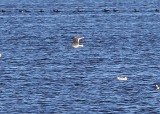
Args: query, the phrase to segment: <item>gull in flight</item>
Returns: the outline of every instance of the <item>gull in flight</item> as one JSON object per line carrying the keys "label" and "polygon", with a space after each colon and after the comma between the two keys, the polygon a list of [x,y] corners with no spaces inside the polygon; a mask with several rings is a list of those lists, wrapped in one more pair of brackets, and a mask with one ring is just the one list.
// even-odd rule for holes
{"label": "gull in flight", "polygon": [[72,45],[73,48],[83,47],[84,46],[79,44],[81,39],[85,38],[83,37],[74,37]]}

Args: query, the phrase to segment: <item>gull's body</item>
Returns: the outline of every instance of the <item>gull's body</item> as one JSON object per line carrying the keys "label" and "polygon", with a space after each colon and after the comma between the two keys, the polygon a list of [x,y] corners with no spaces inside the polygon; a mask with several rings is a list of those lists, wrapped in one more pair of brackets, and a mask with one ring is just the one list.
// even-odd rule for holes
{"label": "gull's body", "polygon": [[122,80],[125,81],[129,79],[126,77],[117,77],[118,80]]}
{"label": "gull's body", "polygon": [[82,47],[84,46],[79,44],[81,39],[85,38],[83,37],[74,37],[72,45],[72,47],[76,48],[81,47]]}

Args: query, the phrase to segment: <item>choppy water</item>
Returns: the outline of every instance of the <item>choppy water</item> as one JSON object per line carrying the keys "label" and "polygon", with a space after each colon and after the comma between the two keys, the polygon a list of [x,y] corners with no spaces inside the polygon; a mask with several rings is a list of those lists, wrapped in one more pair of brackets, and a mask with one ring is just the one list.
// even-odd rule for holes
{"label": "choppy water", "polygon": [[[85,1],[77,0],[58,1],[52,0],[0,0],[0,52],[2,56],[0,59],[0,113],[5,114],[25,114],[29,113],[38,114],[134,114],[160,114],[160,109],[159,105],[160,99],[160,91],[153,88],[152,85],[159,80],[160,68],[160,0],[143,0],[139,1],[135,0],[91,0]],[[81,42],[85,46],[82,48],[72,49],[71,44],[73,36],[81,36],[86,37]],[[128,76],[128,81],[118,81],[116,76]],[[109,9],[109,12],[104,12],[104,9]]]}

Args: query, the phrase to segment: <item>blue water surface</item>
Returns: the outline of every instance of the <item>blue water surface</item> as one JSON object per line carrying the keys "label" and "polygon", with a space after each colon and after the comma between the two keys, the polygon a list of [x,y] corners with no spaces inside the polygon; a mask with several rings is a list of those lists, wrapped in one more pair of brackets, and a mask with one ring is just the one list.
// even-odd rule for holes
{"label": "blue water surface", "polygon": [[[3,114],[86,114],[160,114],[160,109],[159,105],[160,99],[160,91],[153,88],[153,83],[160,81],[159,73],[160,74],[160,0],[140,0],[142,1],[133,0],[65,0],[0,0],[0,52],[2,56],[0,59],[0,113]],[[75,36],[81,36],[85,37],[81,42],[85,47],[75,49],[71,47],[72,39]],[[117,80],[117,76],[128,76],[128,81],[121,81]]]}

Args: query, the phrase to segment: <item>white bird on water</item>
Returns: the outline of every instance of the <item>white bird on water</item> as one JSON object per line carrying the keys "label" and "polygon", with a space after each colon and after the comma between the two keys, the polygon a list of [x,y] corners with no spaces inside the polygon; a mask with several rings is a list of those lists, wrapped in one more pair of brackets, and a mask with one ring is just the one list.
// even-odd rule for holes
{"label": "white bird on water", "polygon": [[160,89],[160,82],[156,83],[153,84],[155,89]]}
{"label": "white bird on water", "polygon": [[160,89],[160,85],[156,84],[155,87],[156,85],[156,89]]}
{"label": "white bird on water", "polygon": [[79,44],[81,39],[85,38],[83,37],[74,37],[73,40],[72,47],[74,48],[83,47],[82,43],[81,45]]}
{"label": "white bird on water", "polygon": [[126,77],[122,77],[118,76],[117,79],[120,80],[125,81],[129,79]]}

